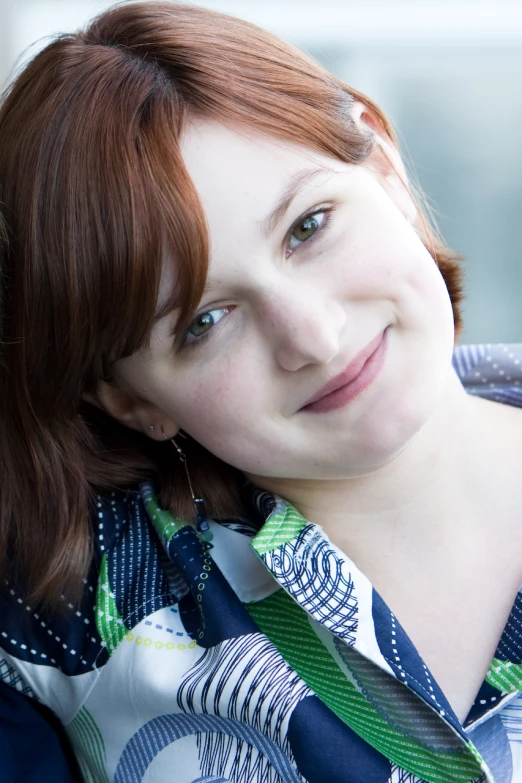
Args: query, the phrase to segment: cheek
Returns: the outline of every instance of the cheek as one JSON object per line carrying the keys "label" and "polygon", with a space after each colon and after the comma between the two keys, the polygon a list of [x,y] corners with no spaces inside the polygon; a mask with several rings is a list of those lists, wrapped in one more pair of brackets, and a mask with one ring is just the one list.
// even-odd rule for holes
{"label": "cheek", "polygon": [[389,234],[385,244],[382,239],[374,242],[371,249],[369,285],[378,285],[382,296],[393,301],[397,309],[398,320],[405,326],[427,328],[436,326],[440,331],[440,338],[444,341],[448,335],[453,335],[453,315],[447,287],[434,260],[413,228],[404,223],[399,230]]}
{"label": "cheek", "polygon": [[453,311],[448,290],[439,269],[429,253],[425,251],[426,257],[421,264],[413,265],[404,279],[407,295],[408,308],[416,322],[424,324],[424,328],[431,332],[434,332],[438,342],[444,344],[448,343],[452,349],[454,340],[454,326]]}
{"label": "cheek", "polygon": [[434,263],[414,230],[401,218],[399,228],[396,219],[392,221],[387,214],[377,217],[364,213],[355,216],[357,220],[350,219],[343,235],[337,245],[334,259],[331,268],[332,278],[343,286],[349,298],[361,301],[386,300],[395,301],[402,297],[409,280],[415,285],[414,280],[423,276],[423,266]]}
{"label": "cheek", "polygon": [[259,379],[260,375],[259,364],[248,361],[248,357],[238,353],[234,358],[220,364],[219,371],[209,371],[203,374],[199,373],[198,381],[186,381],[181,388],[177,386],[175,398],[165,393],[162,407],[171,409],[173,417],[181,427],[206,448],[226,461],[233,462],[230,458],[231,452],[242,451],[246,442],[252,446],[254,436],[261,420],[265,404]]}

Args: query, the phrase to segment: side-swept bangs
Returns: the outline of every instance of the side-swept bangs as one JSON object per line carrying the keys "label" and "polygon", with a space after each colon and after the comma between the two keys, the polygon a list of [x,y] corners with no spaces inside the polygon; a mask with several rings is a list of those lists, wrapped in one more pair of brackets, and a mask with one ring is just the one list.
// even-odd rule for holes
{"label": "side-swept bangs", "polygon": [[[110,377],[113,364],[146,344],[158,313],[158,297],[164,264],[172,261],[174,287],[160,314],[178,309],[178,325],[186,325],[198,303],[206,280],[209,252],[205,216],[179,151],[184,122],[193,117],[210,118],[301,144],[346,162],[362,163],[372,151],[372,137],[360,132],[349,115],[355,98],[372,107],[391,139],[396,140],[386,116],[367,97],[340,82],[303,53],[247,22],[200,8],[168,3],[134,3],[117,6],[94,20],[85,31],[57,38],[29,63],[6,94],[0,112],[0,204],[6,228],[0,241],[1,339],[0,384],[1,455],[4,473],[0,493],[0,551],[11,555],[2,564],[10,579],[24,575],[31,599],[55,605],[65,585],[77,594],[90,556],[88,506],[93,489],[128,485],[147,473],[156,475],[163,502],[181,515],[191,513],[183,478],[163,445],[126,430],[82,402],[82,395]],[[191,444],[193,472],[213,514],[231,513],[236,506],[233,472],[195,444]],[[444,274],[455,309],[460,295],[460,273],[454,256],[425,224],[423,240]]]}

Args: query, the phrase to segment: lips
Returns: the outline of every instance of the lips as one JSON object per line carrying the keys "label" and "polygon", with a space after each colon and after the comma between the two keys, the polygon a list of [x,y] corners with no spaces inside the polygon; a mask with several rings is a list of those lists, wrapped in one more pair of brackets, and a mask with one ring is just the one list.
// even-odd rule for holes
{"label": "lips", "polygon": [[[371,365],[376,364],[372,359],[383,352],[384,343],[386,330],[377,335],[370,343],[363,348],[347,366],[343,372],[336,376],[321,388],[301,407],[301,411],[308,409],[313,411],[317,406],[317,410],[328,407],[326,398],[345,388],[349,391],[353,387],[354,394],[348,395],[350,399],[365,388],[373,380],[374,374],[371,370]],[[326,405],[315,405],[323,400]],[[368,375],[367,381],[363,379],[361,375]],[[356,383],[359,378],[362,383]],[[376,371],[381,368],[375,367]]]}

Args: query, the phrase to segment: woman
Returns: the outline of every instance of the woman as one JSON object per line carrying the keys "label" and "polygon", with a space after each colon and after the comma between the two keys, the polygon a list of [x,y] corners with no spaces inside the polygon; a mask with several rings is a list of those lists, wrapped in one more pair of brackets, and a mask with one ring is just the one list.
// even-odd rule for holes
{"label": "woman", "polygon": [[[412,195],[390,125],[379,108],[288,45],[247,23],[189,6],[140,3],[118,7],[97,18],[84,33],[59,38],[30,63],[6,96],[0,117],[0,178],[6,227],[2,263],[2,518],[7,579],[2,609],[3,658],[33,695],[53,710],[64,724],[87,781],[270,781],[522,781],[516,729],[521,645],[518,635],[522,493],[517,469],[522,453],[520,352],[509,346],[453,350],[461,297],[459,260],[434,235]],[[466,394],[459,376],[475,391],[498,402]]]}

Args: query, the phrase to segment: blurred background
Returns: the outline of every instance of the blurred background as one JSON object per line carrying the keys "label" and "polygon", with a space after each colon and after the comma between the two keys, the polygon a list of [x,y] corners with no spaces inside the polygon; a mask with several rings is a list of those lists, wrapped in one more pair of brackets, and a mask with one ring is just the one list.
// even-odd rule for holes
{"label": "blurred background", "polygon": [[[518,0],[491,0],[422,2],[411,0],[196,0],[195,4],[237,15],[270,29],[311,54],[342,80],[365,92],[385,109],[397,129],[403,152],[432,207],[438,226],[447,243],[465,257],[466,282],[465,327],[461,342],[522,342],[522,2]],[[0,82],[5,87],[22,64],[55,33],[74,31],[112,3],[101,0],[0,0]]]}

